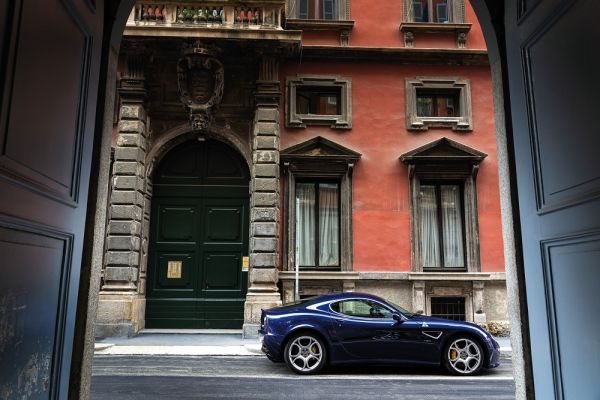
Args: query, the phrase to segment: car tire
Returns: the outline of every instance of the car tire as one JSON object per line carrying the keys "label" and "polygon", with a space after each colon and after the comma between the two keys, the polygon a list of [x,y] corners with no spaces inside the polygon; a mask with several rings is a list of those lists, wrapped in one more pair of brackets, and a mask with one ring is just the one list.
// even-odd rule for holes
{"label": "car tire", "polygon": [[287,365],[290,370],[298,374],[305,375],[314,374],[320,371],[324,366],[326,362],[326,349],[325,344],[319,336],[310,332],[304,332],[293,335],[287,342],[284,352],[284,358]]}
{"label": "car tire", "polygon": [[450,374],[464,376],[474,375],[480,372],[483,366],[485,358],[482,347],[478,341],[469,336],[457,336],[450,339],[445,347],[442,355],[443,365]]}

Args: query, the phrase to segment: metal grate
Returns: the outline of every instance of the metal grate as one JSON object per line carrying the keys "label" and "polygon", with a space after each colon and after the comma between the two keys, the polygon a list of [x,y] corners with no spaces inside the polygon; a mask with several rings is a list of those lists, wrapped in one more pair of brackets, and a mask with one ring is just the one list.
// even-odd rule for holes
{"label": "metal grate", "polygon": [[431,316],[458,321],[465,321],[465,297],[431,297]]}

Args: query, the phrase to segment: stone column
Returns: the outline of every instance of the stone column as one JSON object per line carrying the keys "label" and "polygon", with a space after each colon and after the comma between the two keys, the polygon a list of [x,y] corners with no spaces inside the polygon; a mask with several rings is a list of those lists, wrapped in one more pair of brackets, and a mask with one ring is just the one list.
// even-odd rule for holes
{"label": "stone column", "polygon": [[417,314],[425,314],[426,310],[425,286],[425,282],[421,281],[413,281],[413,303],[412,307],[413,307],[412,311]]}
{"label": "stone column", "polygon": [[343,292],[354,292],[355,290],[355,281],[343,281]]}
{"label": "stone column", "polygon": [[486,322],[486,316],[484,308],[484,292],[483,294],[484,286],[484,281],[473,281],[473,312],[474,314],[473,319],[475,323],[481,323],[481,324]]}
{"label": "stone column", "polygon": [[259,78],[255,95],[255,114],[253,128],[253,164],[251,169],[250,256],[249,287],[244,308],[244,319],[243,334],[245,338],[257,337],[260,323],[261,310],[281,305],[281,297],[277,287],[279,256],[279,217],[280,213],[279,166],[280,119],[279,110],[280,94],[278,74],[279,65],[278,58],[272,54],[261,54]]}
{"label": "stone column", "polygon": [[108,220],[103,277],[99,300],[96,335],[100,337],[113,336],[131,336],[143,328],[145,300],[139,293],[140,264],[142,249],[142,236],[145,199],[145,159],[147,147],[146,108],[145,106],[146,94],[143,72],[143,59],[139,56],[128,56],[126,64],[126,70],[119,83],[120,104],[117,141],[114,153],[114,160],[111,176],[110,198],[108,208]]}

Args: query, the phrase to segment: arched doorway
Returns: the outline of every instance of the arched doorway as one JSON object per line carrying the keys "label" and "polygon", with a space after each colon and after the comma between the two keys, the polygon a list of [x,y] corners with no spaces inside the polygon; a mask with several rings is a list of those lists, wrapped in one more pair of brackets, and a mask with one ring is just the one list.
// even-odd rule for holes
{"label": "arched doorway", "polygon": [[248,248],[249,170],[244,158],[236,151],[220,141],[209,139],[201,141],[188,141],[172,149],[156,167],[153,183],[148,270],[146,293],[146,328],[241,328],[243,321],[243,306],[247,289],[247,264]]}

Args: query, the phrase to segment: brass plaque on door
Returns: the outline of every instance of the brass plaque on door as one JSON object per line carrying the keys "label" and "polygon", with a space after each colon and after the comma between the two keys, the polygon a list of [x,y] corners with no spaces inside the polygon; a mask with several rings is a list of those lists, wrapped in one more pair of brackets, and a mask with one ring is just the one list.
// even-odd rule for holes
{"label": "brass plaque on door", "polygon": [[249,269],[249,258],[248,256],[244,256],[242,260],[242,271],[248,271]]}
{"label": "brass plaque on door", "polygon": [[179,279],[181,278],[182,268],[182,261],[168,261],[168,265],[167,276],[168,279]]}

